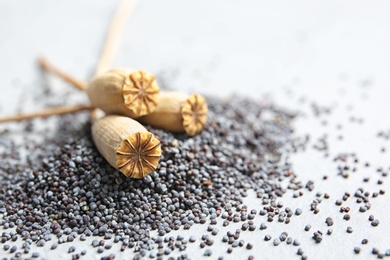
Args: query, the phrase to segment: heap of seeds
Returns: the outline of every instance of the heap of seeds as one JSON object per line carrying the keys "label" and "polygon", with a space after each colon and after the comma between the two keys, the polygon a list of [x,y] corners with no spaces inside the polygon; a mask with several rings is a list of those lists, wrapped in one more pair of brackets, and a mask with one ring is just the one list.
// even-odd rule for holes
{"label": "heap of seeds", "polygon": [[[0,224],[4,232],[0,235],[4,253],[18,257],[40,258],[39,252],[30,252],[30,248],[46,246],[47,250],[63,250],[76,259],[89,253],[75,242],[86,241],[93,253],[102,254],[102,259],[113,259],[118,251],[132,250],[135,259],[146,257],[161,259],[166,256],[179,256],[179,260],[188,258],[186,247],[192,249],[197,246],[202,250],[200,256],[216,257],[213,244],[219,253],[241,254],[240,248],[246,249],[248,254],[257,254],[261,243],[267,243],[273,248],[297,247],[293,251],[303,259],[317,251],[311,247],[329,247],[328,239],[341,239],[362,241],[347,248],[350,254],[369,254],[382,258],[390,255],[390,250],[379,244],[372,244],[375,239],[372,235],[386,231],[386,220],[377,212],[372,211],[379,201],[386,199],[386,179],[389,169],[386,163],[380,165],[358,153],[332,151],[331,142],[332,135],[310,134],[301,137],[293,135],[291,124],[294,116],[267,103],[236,97],[228,100],[207,98],[210,110],[207,128],[195,137],[149,128],[162,143],[162,160],[156,172],[143,179],[128,179],[109,165],[98,153],[92,142],[88,117],[84,114],[62,116],[55,119],[58,123],[55,129],[44,129],[33,121],[11,126],[0,133]],[[315,153],[323,153],[324,161],[333,164],[336,171],[319,176],[315,173],[309,177],[315,179],[301,182],[291,166],[290,157],[306,150]],[[322,120],[332,114],[333,110],[316,106],[312,107],[315,119]],[[342,183],[345,190],[321,190],[321,184]],[[244,204],[245,198],[254,190],[259,202],[257,206]],[[171,232],[180,229],[203,228],[198,224],[204,224],[202,235],[189,233]],[[279,200],[290,189],[287,195],[299,200],[299,208],[293,208],[293,202]],[[274,225],[290,224],[283,232],[275,233]],[[378,132],[378,138],[387,141],[390,130]],[[246,241],[248,232],[254,234],[259,240]],[[368,221],[365,227],[358,226],[356,220]],[[293,218],[308,218],[302,225]],[[45,141],[35,141],[38,136],[46,136]],[[24,137],[22,144],[18,138],[21,130]],[[336,135],[340,134],[341,125],[337,125]],[[10,129],[19,129],[17,135]],[[385,142],[379,144],[388,149]],[[366,231],[362,237],[361,227]],[[387,149],[377,149],[384,153]]]}
{"label": "heap of seeds", "polygon": [[[89,236],[94,235],[108,238],[115,236],[117,240],[140,241],[146,243],[151,239],[149,230],[157,230],[160,237],[183,226],[185,230],[198,223],[205,223],[208,217],[214,218],[224,212],[231,217],[225,221],[235,221],[232,217],[233,207],[239,210],[248,189],[253,189],[265,205],[269,205],[269,213],[274,205],[277,197],[281,197],[287,188],[281,186],[281,181],[289,177],[294,184],[293,176],[283,152],[287,144],[291,144],[290,138],[292,131],[290,124],[293,116],[268,104],[241,98],[225,100],[209,98],[208,102],[210,110],[207,128],[197,136],[190,138],[183,134],[175,134],[155,129],[150,129],[162,142],[162,157],[158,170],[142,180],[128,179],[114,169],[99,155],[94,146],[90,134],[90,125],[84,115],[72,115],[62,116],[54,137],[48,137],[41,145],[26,137],[28,143],[27,161],[23,163],[21,148],[14,144],[10,133],[4,132],[0,150],[2,161],[0,165],[0,213],[4,214],[0,224],[5,228],[16,228],[16,234],[3,238],[3,243],[17,236],[30,243],[35,242],[41,247],[55,234],[59,242],[72,242],[77,235]],[[24,131],[27,137],[32,131],[30,127]],[[72,122],[85,120],[81,125]],[[216,235],[219,231],[213,229],[211,234]],[[267,113],[266,120],[262,115]]]}

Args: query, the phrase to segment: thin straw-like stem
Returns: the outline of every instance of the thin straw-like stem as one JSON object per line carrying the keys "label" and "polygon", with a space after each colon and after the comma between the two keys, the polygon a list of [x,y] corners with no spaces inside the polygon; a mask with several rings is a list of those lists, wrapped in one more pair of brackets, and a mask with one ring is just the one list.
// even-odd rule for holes
{"label": "thin straw-like stem", "polygon": [[38,62],[42,68],[48,71],[62,79],[67,82],[71,84],[75,87],[81,90],[85,90],[87,88],[87,84],[77,79],[63,71],[59,69],[49,62],[46,58],[42,57],[38,57]]}
{"label": "thin straw-like stem", "polygon": [[[124,30],[127,19],[130,17],[137,4],[138,0],[122,0],[119,5],[114,16],[105,39],[105,42],[97,65],[95,71],[95,76],[108,70],[112,63],[115,53],[120,41],[120,37]],[[86,83],[77,79],[56,67],[52,64],[44,57],[41,57],[37,60],[42,68],[52,73],[65,81],[71,84],[75,87],[81,90],[85,90],[87,87]]]}
{"label": "thin straw-like stem", "polygon": [[90,106],[82,105],[75,105],[77,106],[65,107],[59,107],[51,108],[32,113],[26,114],[20,114],[12,116],[1,118],[0,119],[0,123],[10,122],[14,121],[18,121],[40,117],[45,117],[55,115],[60,115],[70,113],[72,113],[85,110],[90,110],[94,109]]}
{"label": "thin straw-like stem", "polygon": [[[119,5],[109,27],[101,53],[99,58],[98,63],[95,69],[95,75],[98,75],[108,70],[112,65],[115,54],[120,42],[121,36],[123,33],[126,23],[127,19],[131,16],[137,4],[138,0],[121,0]],[[96,108],[91,111],[90,118],[93,123],[97,121],[99,117],[98,115],[98,111]]]}
{"label": "thin straw-like stem", "polygon": [[138,0],[121,0],[116,12],[111,23],[105,40],[104,46],[102,51],[97,65],[95,71],[95,75],[98,75],[106,71],[111,67],[115,54],[120,42],[121,36],[123,33],[127,20],[131,15],[136,6]]}
{"label": "thin straw-like stem", "polygon": [[[102,52],[95,70],[95,76],[107,70],[111,66],[113,58],[120,41],[120,37],[124,29],[127,20],[131,15],[138,1],[139,0],[121,0],[112,21],[107,34]],[[83,110],[91,110],[91,117],[92,121],[97,121],[97,111],[91,107],[80,105],[81,106],[69,107],[53,108],[30,114],[21,114],[0,119],[0,123],[23,120],[38,117],[43,117],[53,115],[57,115],[75,112]],[[52,65],[46,58],[40,57],[38,61],[42,68],[50,72],[81,90],[86,90],[87,84],[77,79]]]}

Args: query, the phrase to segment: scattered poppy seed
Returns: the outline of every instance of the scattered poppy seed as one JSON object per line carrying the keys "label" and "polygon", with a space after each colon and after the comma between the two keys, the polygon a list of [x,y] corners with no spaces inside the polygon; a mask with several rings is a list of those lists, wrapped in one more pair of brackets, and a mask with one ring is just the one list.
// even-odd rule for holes
{"label": "scattered poppy seed", "polygon": [[372,221],[371,224],[371,225],[375,227],[379,225],[379,220],[376,219]]}
{"label": "scattered poppy seed", "polygon": [[294,238],[293,245],[295,246],[299,246],[300,244],[299,240],[295,239]]}
{"label": "scattered poppy seed", "polygon": [[345,214],[343,217],[343,219],[347,220],[348,221],[349,221],[351,217],[350,216],[349,214]]}
{"label": "scattered poppy seed", "polygon": [[211,256],[212,254],[212,250],[210,249],[206,249],[204,253],[204,256]]}
{"label": "scattered poppy seed", "polygon": [[325,222],[328,226],[332,226],[334,223],[332,218],[331,217],[327,217]]}
{"label": "scattered poppy seed", "polygon": [[58,244],[57,243],[53,243],[51,246],[51,250],[55,250],[58,246]]}
{"label": "scattered poppy seed", "polygon": [[267,227],[265,223],[261,223],[260,226],[260,230],[268,229],[267,228]]}
{"label": "scattered poppy seed", "polygon": [[323,238],[322,235],[323,235],[321,231],[317,231],[313,233],[312,239],[313,239],[317,242],[315,243],[319,243],[321,242]]}
{"label": "scattered poppy seed", "polygon": [[96,239],[94,239],[91,244],[93,247],[98,247],[99,245],[99,241]]}
{"label": "scattered poppy seed", "polygon": [[311,225],[307,224],[304,228],[305,231],[309,231],[311,229]]}

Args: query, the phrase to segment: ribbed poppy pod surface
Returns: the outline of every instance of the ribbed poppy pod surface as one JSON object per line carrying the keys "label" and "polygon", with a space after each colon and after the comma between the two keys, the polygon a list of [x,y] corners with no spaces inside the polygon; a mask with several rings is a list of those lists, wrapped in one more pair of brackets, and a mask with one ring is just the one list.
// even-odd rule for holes
{"label": "ribbed poppy pod surface", "polygon": [[115,168],[122,172],[126,177],[135,178],[142,178],[156,170],[161,156],[161,146],[159,141],[153,134],[149,132],[138,122],[130,118],[122,116],[110,115],[97,120],[92,124],[92,136],[95,144],[98,150],[107,161]]}
{"label": "ribbed poppy pod surface", "polygon": [[141,116],[146,115],[153,112],[159,101],[159,94],[160,90],[154,75],[148,72],[140,70],[133,70],[126,68],[117,68],[97,76],[90,81],[86,90],[92,106],[101,109],[107,114],[117,114],[133,118],[137,118]]}
{"label": "ribbed poppy pod surface", "polygon": [[159,102],[154,111],[148,115],[138,118],[137,120],[144,124],[147,124],[162,129],[173,132],[186,132],[189,136],[193,136],[201,132],[205,127],[207,120],[208,109],[206,99],[202,96],[198,94],[194,94],[190,95],[175,91],[161,91],[159,97]]}

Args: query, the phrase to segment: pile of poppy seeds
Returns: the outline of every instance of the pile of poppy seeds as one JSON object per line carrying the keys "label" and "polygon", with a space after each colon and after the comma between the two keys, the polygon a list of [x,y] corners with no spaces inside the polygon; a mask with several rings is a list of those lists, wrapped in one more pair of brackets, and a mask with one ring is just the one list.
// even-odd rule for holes
{"label": "pile of poppy seeds", "polygon": [[[36,142],[32,136],[35,130],[31,122],[19,122],[25,137],[23,144],[16,144],[11,132],[6,130],[1,133],[0,152],[0,224],[4,230],[1,236],[2,254],[17,258],[39,258],[43,256],[32,248],[45,247],[49,250],[56,250],[59,244],[68,243],[69,259],[80,259],[89,252],[77,248],[77,242],[93,238],[88,250],[101,254],[102,259],[114,259],[116,253],[128,251],[135,258],[168,258],[175,254],[177,259],[192,258],[185,251],[189,244],[197,243],[204,257],[223,258],[212,251],[212,246],[216,240],[222,241],[226,255],[241,247],[249,251],[258,243],[270,243],[274,246],[284,243],[295,248],[296,256],[306,260],[306,255],[297,238],[285,232],[274,238],[265,231],[270,222],[289,224],[292,218],[297,218],[305,211],[300,208],[291,208],[280,200],[287,190],[292,190],[295,198],[314,190],[314,182],[302,183],[289,162],[289,155],[306,148],[309,138],[296,138],[291,125],[294,115],[269,103],[243,98],[220,99],[208,97],[209,114],[207,127],[197,136],[189,137],[184,134],[175,134],[147,127],[162,143],[162,156],[158,169],[143,179],[129,179],[109,165],[96,150],[90,134],[91,127],[87,114],[66,115],[59,118],[54,136],[49,136],[42,142]],[[383,195],[385,191],[381,189],[372,194],[359,188],[354,194],[346,193],[339,199],[333,198],[345,221],[349,220],[350,207],[343,207],[342,203],[352,197],[359,201],[359,209],[362,213],[371,209],[370,199]],[[330,216],[323,220],[328,229],[314,231],[308,223],[298,232],[309,232],[314,244],[320,244],[325,236],[331,236],[334,217]],[[342,154],[333,160],[339,164],[339,175],[345,178],[359,160],[352,154]],[[170,235],[177,230],[197,229],[201,225],[207,225],[207,230],[201,237],[176,235]],[[310,214],[318,213],[322,199],[329,199],[329,195],[317,193],[311,205],[301,206],[310,209]],[[243,202],[249,191],[254,191],[261,204],[262,208],[250,208]],[[314,148],[327,154],[327,138],[320,138]],[[257,233],[257,241],[245,241],[239,236],[246,232]],[[371,253],[381,258],[390,254],[390,250],[374,248]],[[361,244],[349,249],[357,255],[367,241],[363,239]],[[229,227],[235,223],[241,226],[221,233],[217,226]],[[380,220],[369,216],[372,227],[380,226]],[[109,249],[116,244],[121,245],[118,252]],[[256,225],[254,218],[261,218],[261,225]],[[262,258],[249,253],[249,259]],[[325,111],[313,106],[314,111],[321,113]],[[379,137],[386,138],[386,132],[381,132]],[[354,231],[351,226],[345,232],[350,233]],[[387,171],[382,169],[381,174],[386,177]],[[13,245],[20,240],[19,246]]]}

